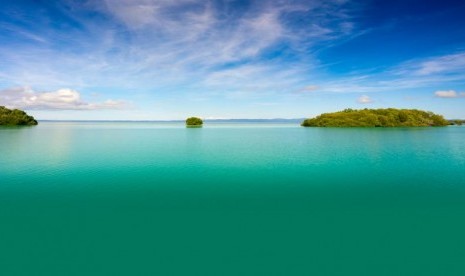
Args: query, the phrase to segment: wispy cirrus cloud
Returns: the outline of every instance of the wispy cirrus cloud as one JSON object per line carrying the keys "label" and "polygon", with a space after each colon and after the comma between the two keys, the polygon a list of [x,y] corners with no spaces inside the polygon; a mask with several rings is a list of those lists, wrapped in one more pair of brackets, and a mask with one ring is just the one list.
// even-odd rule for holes
{"label": "wispy cirrus cloud", "polygon": [[428,88],[446,83],[461,85],[465,80],[465,74],[461,73],[465,71],[465,52],[459,52],[453,54],[410,60],[393,67],[373,72],[354,72],[346,77],[336,78],[317,84],[319,88],[317,92],[326,93],[364,93],[398,91],[407,89]]}
{"label": "wispy cirrus cloud", "polygon": [[465,53],[458,53],[456,54],[446,55],[438,57],[433,57],[417,63],[403,65],[408,69],[413,70],[414,75],[422,76],[426,76],[438,74],[445,74],[450,73],[455,74],[461,70],[465,69]]}
{"label": "wispy cirrus cloud", "polygon": [[17,108],[43,110],[87,110],[110,109],[120,109],[129,107],[129,103],[121,100],[107,100],[103,102],[86,102],[81,99],[81,95],[78,91],[66,88],[48,92],[37,92],[27,87],[21,87],[19,88],[13,88],[0,90],[0,104],[12,108]]}
{"label": "wispy cirrus cloud", "polygon": [[[307,0],[303,1],[253,1],[233,9],[229,2],[187,0],[177,1],[134,0],[113,1],[107,0],[82,2],[65,1],[55,7],[72,23],[59,28],[52,26],[51,14],[39,19],[32,16],[15,18],[23,23],[18,31],[28,35],[30,41],[14,48],[9,45],[0,45],[0,58],[6,61],[0,70],[4,82],[13,85],[27,85],[46,89],[63,87],[84,88],[96,86],[102,87],[135,88],[163,90],[185,84],[201,86],[208,90],[217,88],[208,86],[213,78],[227,74],[233,70],[240,71],[255,67],[254,72],[275,73],[277,75],[261,75],[261,79],[278,77],[284,71],[295,72],[295,63],[304,60],[306,73],[317,61],[307,52],[312,45],[350,35],[354,28],[347,9],[337,9],[345,5],[344,1]],[[281,57],[268,58],[276,49],[286,54]],[[242,83],[246,87],[257,82],[253,79],[244,79]],[[91,12],[95,20],[90,20],[85,16]],[[44,40],[40,45],[35,43],[36,39]]]}

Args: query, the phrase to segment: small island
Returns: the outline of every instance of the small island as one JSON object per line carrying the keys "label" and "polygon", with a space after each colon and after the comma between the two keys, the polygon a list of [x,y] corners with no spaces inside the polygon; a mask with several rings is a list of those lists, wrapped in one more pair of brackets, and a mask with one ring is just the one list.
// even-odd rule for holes
{"label": "small island", "polygon": [[23,111],[18,109],[14,109],[12,110],[7,108],[3,106],[0,106],[0,127],[1,125],[8,126],[20,126],[33,125],[37,125],[38,123],[34,118]]}
{"label": "small island", "polygon": [[416,127],[439,126],[446,126],[451,124],[442,116],[431,112],[413,109],[400,109],[389,108],[385,109],[364,109],[358,110],[350,109],[346,109],[342,111],[331,113],[325,113],[313,118],[304,120],[301,125],[305,127]]}
{"label": "small island", "polygon": [[201,118],[195,117],[191,117],[186,119],[186,127],[202,127],[203,123],[203,120]]}

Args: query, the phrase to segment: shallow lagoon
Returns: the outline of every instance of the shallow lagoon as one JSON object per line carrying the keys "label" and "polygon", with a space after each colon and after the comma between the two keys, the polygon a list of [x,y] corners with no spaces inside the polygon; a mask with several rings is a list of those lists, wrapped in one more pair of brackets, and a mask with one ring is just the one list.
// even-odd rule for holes
{"label": "shallow lagoon", "polygon": [[302,128],[297,124],[275,123],[206,123],[203,128],[185,128],[182,123],[112,122],[41,122],[38,127],[0,128],[0,275],[332,275],[465,275],[465,127],[372,129],[354,128]]}

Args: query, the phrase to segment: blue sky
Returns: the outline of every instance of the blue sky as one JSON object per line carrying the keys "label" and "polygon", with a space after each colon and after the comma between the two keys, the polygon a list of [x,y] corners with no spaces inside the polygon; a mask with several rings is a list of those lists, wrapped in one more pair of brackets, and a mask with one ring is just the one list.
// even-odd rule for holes
{"label": "blue sky", "polygon": [[247,1],[169,0],[33,1],[0,1],[0,105],[25,109],[39,119],[159,120],[182,119],[192,115],[208,118],[303,118],[347,108],[379,108],[386,107],[426,109],[443,114],[448,118],[465,118],[465,1],[395,0],[391,1],[301,0]]}

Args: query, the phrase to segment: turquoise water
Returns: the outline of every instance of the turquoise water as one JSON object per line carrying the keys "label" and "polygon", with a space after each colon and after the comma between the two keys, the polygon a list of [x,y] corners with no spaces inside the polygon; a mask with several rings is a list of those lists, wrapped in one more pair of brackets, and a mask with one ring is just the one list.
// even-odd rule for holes
{"label": "turquoise water", "polygon": [[0,128],[0,275],[465,275],[465,127],[373,129],[302,128],[294,124],[211,123],[200,129],[185,129],[181,123],[135,123],[43,122],[37,127]]}

